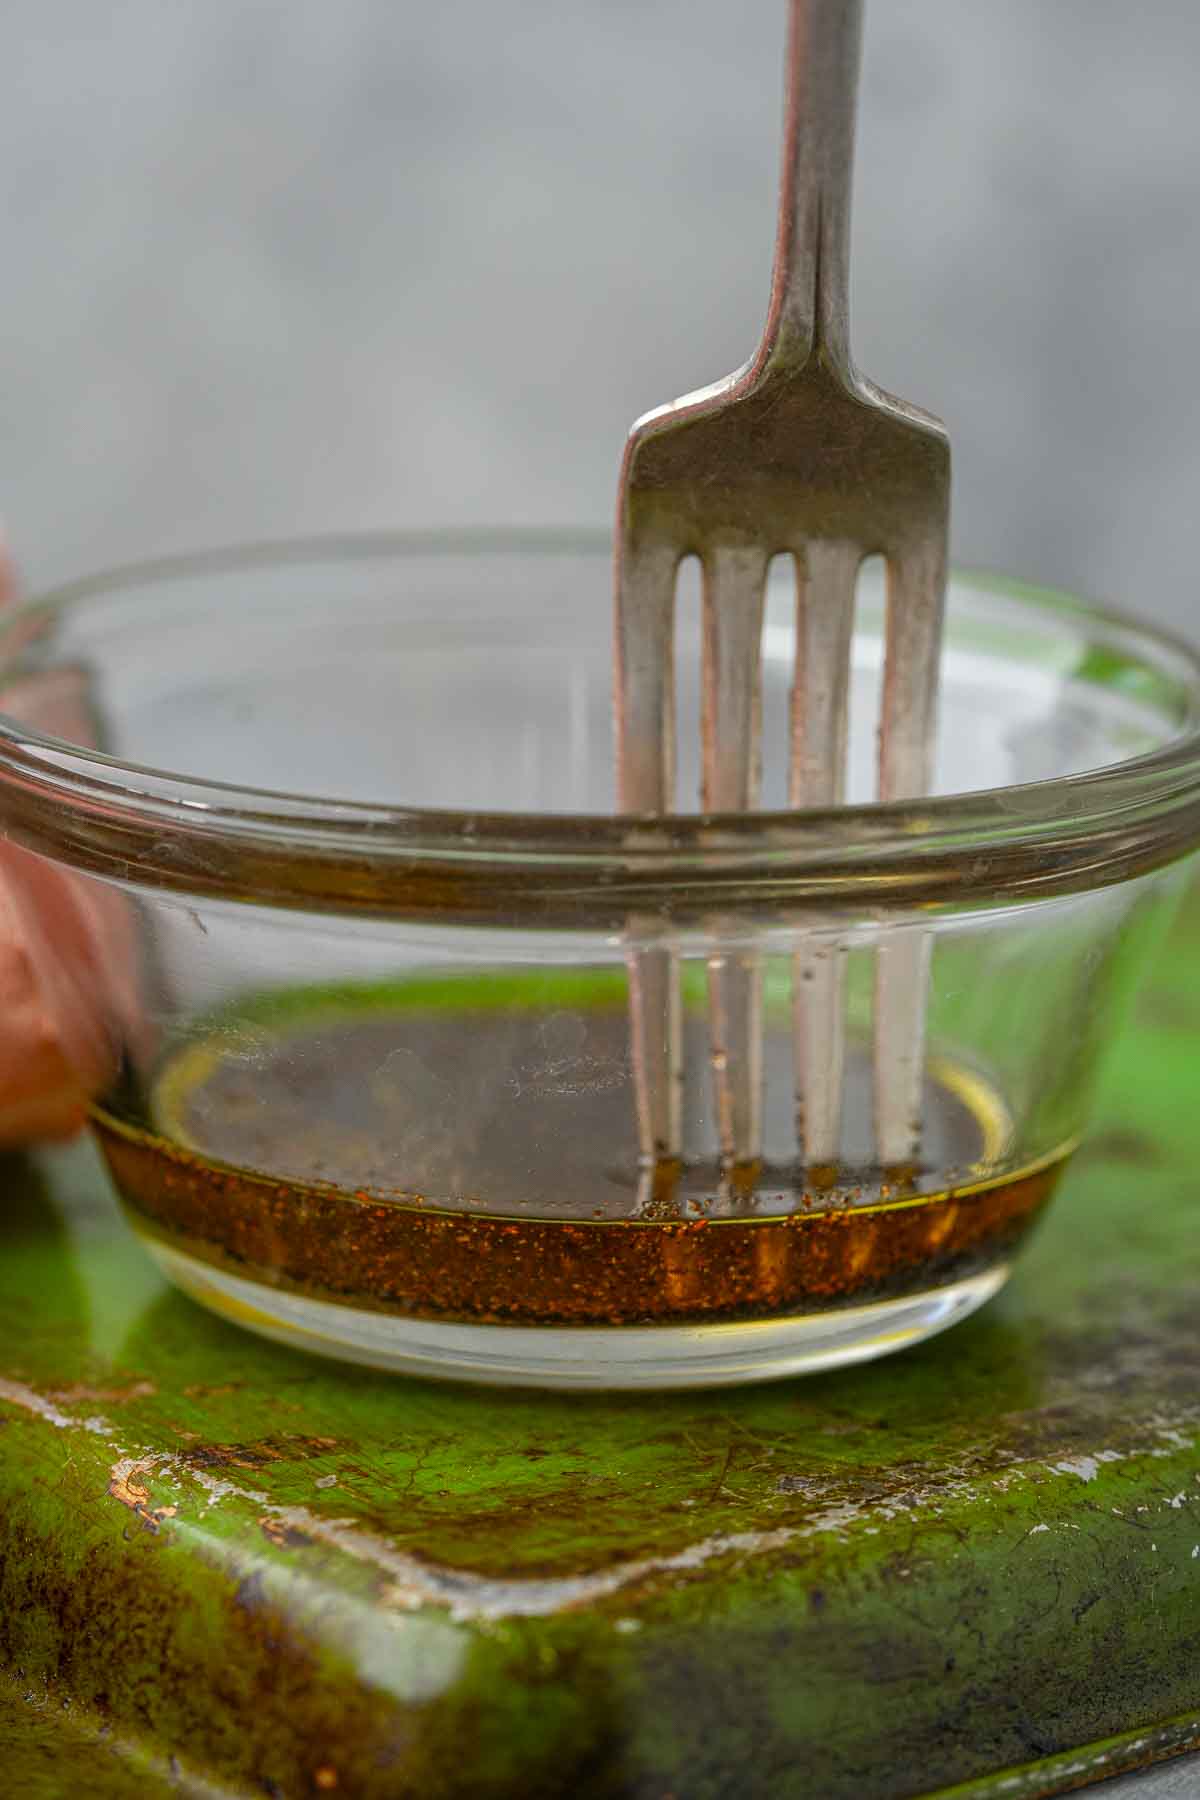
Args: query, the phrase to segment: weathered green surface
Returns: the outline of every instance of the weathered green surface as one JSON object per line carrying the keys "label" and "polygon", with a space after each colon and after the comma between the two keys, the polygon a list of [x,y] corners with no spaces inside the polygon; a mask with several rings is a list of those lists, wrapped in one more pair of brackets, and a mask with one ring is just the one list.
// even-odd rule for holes
{"label": "weathered green surface", "polygon": [[95,1712],[73,1706],[68,1695],[46,1693],[0,1675],[0,1784],[5,1795],[24,1800],[64,1800],[65,1795],[82,1800],[168,1800],[168,1796],[215,1800],[222,1790],[188,1777],[176,1759],[137,1739],[125,1738]]}
{"label": "weathered green surface", "polygon": [[0,1748],[33,1793],[465,1796],[901,1800],[937,1792],[1027,1800],[1200,1742],[1200,1202],[1193,1161],[1200,1138],[1200,907],[1193,902],[1113,1062],[1094,1136],[1010,1291],[974,1321],[927,1346],[871,1368],[753,1391],[617,1401],[466,1391],[347,1371],[253,1340],[166,1289],[119,1223],[93,1156],[83,1149],[0,1166],[0,1658],[13,1680],[0,1705]]}

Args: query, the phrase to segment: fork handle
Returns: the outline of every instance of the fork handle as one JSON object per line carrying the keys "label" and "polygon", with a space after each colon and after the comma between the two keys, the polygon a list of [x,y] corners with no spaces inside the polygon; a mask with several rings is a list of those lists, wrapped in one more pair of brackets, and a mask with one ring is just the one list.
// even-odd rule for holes
{"label": "fork handle", "polygon": [[837,372],[849,372],[848,290],[850,206],[856,101],[862,30],[862,0],[789,0],[789,30],[780,203],[770,305],[761,354],[762,361],[795,370],[818,352]]}

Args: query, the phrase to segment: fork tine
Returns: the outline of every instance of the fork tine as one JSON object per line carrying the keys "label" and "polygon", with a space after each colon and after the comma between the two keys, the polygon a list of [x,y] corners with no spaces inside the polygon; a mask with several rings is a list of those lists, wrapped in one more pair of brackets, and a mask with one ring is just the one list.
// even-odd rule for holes
{"label": "fork tine", "polygon": [[713,1072],[721,1166],[726,1171],[754,1165],[761,1158],[763,1072],[761,959],[756,953],[725,950],[709,959],[710,1055]]}
{"label": "fork tine", "polygon": [[[796,657],[791,702],[790,804],[795,807],[834,806],[843,798],[847,739],[849,670],[856,581],[862,550],[852,543],[816,541],[797,556],[797,618]],[[798,1136],[808,1165],[822,1169],[836,1164],[840,1150],[844,1049],[843,967],[836,946],[810,946],[793,957],[793,1032]]]}
{"label": "fork tine", "polygon": [[[763,548],[726,545],[709,552],[703,560],[703,646],[702,801],[706,811],[744,811],[757,803],[761,765],[761,643],[767,560]],[[720,950],[709,959],[710,1046],[721,1160],[724,1168],[753,1164],[761,1155],[762,1084],[761,961],[756,955]]]}
{"label": "fork tine", "polygon": [[674,632],[675,588],[680,551],[667,543],[633,544],[626,539],[622,542],[616,570],[615,645],[615,692],[618,795],[622,812],[661,813],[672,809],[675,785],[675,721]]}
{"label": "fork tine", "polygon": [[757,802],[761,761],[761,643],[767,559],[762,547],[721,546],[703,558],[703,804],[706,811],[743,811]]}
{"label": "fork tine", "polygon": [[[888,560],[886,645],[880,727],[879,784],[881,801],[896,800],[928,792],[932,783],[935,713],[945,577],[945,536],[936,532],[924,546]],[[874,1065],[875,1127],[878,1157],[884,1167],[910,1165],[919,1149],[925,1052],[927,991],[931,948],[927,933],[911,930],[887,934],[879,943],[876,960]]]}
{"label": "fork tine", "polygon": [[913,929],[885,934],[876,949],[874,1062],[875,1132],[878,1160],[885,1169],[908,1168],[916,1161],[920,1142],[926,1030],[926,998],[930,959],[929,933]]}
{"label": "fork tine", "polygon": [[[678,957],[667,947],[650,945],[634,949],[628,956],[631,1046],[640,1161],[643,1168],[677,1160],[681,1153],[681,1122],[683,1075],[681,1005]],[[631,927],[636,931],[642,921],[630,920]]]}
{"label": "fork tine", "polygon": [[885,655],[880,721],[879,798],[885,802],[913,797],[928,792],[932,781],[935,740],[934,730],[945,583],[945,546],[942,534],[933,534],[929,542],[888,559]]}
{"label": "fork tine", "polygon": [[[618,801],[625,812],[660,813],[671,810],[675,793],[674,609],[679,550],[667,544],[634,545],[619,533],[620,554],[617,563],[615,670]],[[651,942],[658,928],[653,920],[631,918],[628,929],[633,946],[628,953],[631,1051],[640,1161],[644,1168],[678,1158],[681,1152],[682,1036],[678,957],[668,948]]]}
{"label": "fork tine", "polygon": [[839,1161],[841,1146],[842,1100],[845,1054],[843,965],[836,945],[812,945],[793,957],[793,1021],[797,1135],[807,1167],[814,1172],[831,1175]]}

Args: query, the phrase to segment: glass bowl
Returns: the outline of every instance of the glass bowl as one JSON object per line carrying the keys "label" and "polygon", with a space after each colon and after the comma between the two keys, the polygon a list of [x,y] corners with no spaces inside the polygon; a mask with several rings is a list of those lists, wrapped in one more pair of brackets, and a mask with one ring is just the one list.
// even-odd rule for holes
{"label": "glass bowl", "polygon": [[[214,1310],[289,1343],[412,1373],[564,1387],[659,1387],[739,1382],[862,1360],[905,1346],[962,1318],[1000,1288],[1083,1130],[1098,1062],[1128,984],[1200,838],[1200,664],[1162,634],[1051,594],[962,573],[950,589],[935,797],[884,807],[871,802],[884,604],[876,570],[864,571],[855,618],[847,807],[801,814],[783,806],[794,589],[788,568],[773,565],[764,633],[764,810],[744,816],[621,817],[613,813],[608,542],[601,536],[374,537],[239,551],[141,567],[87,581],[11,611],[0,636],[0,818],[13,878],[38,883],[63,1000],[83,1022],[93,1127],[133,1225],[169,1277]],[[881,1162],[871,1121],[876,965],[908,944],[927,973],[919,1149],[911,1158]],[[709,981],[732,957],[762,973],[763,1156],[732,1169],[720,1156]],[[682,1001],[681,1148],[671,1159],[647,1151],[629,1023],[629,965],[648,940],[677,960]],[[841,970],[846,1061],[837,1156],[806,1162],[792,1038],[804,973],[816,960]],[[699,611],[684,593],[678,631],[680,802],[699,788]],[[53,925],[68,915],[94,922],[87,945]]]}

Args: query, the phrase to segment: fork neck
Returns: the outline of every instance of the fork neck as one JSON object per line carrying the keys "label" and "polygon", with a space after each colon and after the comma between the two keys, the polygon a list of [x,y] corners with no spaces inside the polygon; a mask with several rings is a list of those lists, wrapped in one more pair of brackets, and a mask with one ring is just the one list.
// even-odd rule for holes
{"label": "fork neck", "polygon": [[848,304],[850,200],[862,15],[862,0],[789,0],[789,27],[780,204],[770,306],[759,359],[762,366],[792,373],[816,356],[834,373],[851,375]]}

